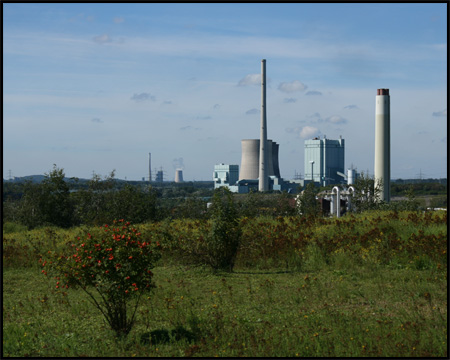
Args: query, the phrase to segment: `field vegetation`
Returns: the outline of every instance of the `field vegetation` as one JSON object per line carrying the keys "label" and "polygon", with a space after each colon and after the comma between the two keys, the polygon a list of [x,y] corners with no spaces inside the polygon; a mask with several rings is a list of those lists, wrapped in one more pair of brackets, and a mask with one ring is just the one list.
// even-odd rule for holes
{"label": "field vegetation", "polygon": [[[9,222],[3,226],[3,357],[92,356],[96,357],[243,356],[263,357],[278,356],[303,357],[447,357],[447,212],[372,210],[346,215],[339,219],[268,211],[241,215],[224,196],[210,217],[168,218],[133,225],[140,239],[159,244],[161,259],[152,267],[154,288],[144,296],[137,308],[135,322],[126,336],[118,336],[82,289],[60,287],[52,276],[43,276],[41,259],[48,257],[48,252],[71,256],[78,237],[85,240],[86,234],[95,232],[98,226],[84,225],[68,228],[43,226],[30,230],[24,225]],[[228,256],[228,267],[213,260]],[[233,230],[227,235],[227,221]]]}

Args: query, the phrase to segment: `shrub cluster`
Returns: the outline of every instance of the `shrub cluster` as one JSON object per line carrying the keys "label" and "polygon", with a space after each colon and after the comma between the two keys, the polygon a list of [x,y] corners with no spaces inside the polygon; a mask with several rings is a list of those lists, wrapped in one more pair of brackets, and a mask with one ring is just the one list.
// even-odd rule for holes
{"label": "shrub cluster", "polygon": [[[88,294],[91,301],[102,313],[113,330],[119,335],[126,335],[130,331],[135,319],[136,310],[142,295],[151,290],[153,274],[151,270],[160,257],[159,242],[154,242],[150,239],[142,239],[141,233],[128,222],[122,220],[114,222],[111,226],[105,225],[92,233],[88,233],[84,239],[78,237],[76,242],[69,245],[70,247],[65,254],[48,251],[47,257],[39,259],[43,267],[42,274],[50,274],[55,277],[57,289],[80,288]],[[132,300],[136,301],[130,317],[128,310],[129,304]]]}

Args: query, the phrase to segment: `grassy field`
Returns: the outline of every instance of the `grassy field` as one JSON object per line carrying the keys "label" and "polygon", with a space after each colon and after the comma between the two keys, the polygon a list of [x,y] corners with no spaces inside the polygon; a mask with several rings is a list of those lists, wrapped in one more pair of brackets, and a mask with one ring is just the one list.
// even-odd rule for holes
{"label": "grassy field", "polygon": [[3,235],[3,356],[84,357],[224,356],[355,357],[447,357],[447,215],[374,213],[339,219],[327,219],[311,222],[291,218],[265,219],[241,219],[244,232],[243,243],[233,273],[213,273],[207,268],[191,264],[188,256],[179,259],[180,253],[196,254],[188,247],[201,248],[201,231],[208,224],[184,222],[142,225],[142,231],[165,230],[164,257],[154,270],[156,287],[140,306],[136,324],[127,338],[118,341],[101,315],[81,290],[59,291],[52,280],[42,276],[37,262],[38,254],[49,249],[64,248],[63,244],[87,229],[60,230],[48,228],[26,232],[11,232]]}

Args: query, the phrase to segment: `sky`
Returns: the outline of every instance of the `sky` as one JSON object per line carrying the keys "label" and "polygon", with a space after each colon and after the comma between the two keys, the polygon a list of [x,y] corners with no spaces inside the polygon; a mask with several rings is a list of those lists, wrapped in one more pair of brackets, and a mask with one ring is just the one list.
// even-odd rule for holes
{"label": "sky", "polygon": [[105,177],[115,170],[115,178],[133,180],[148,179],[150,152],[153,174],[162,167],[166,180],[174,180],[176,168],[182,168],[185,181],[212,180],[215,163],[241,164],[241,139],[259,139],[261,115],[261,60],[266,59],[267,93],[267,137],[280,144],[279,163],[281,175],[286,181],[304,173],[304,141],[317,136],[345,140],[345,166],[373,175],[374,163],[375,99],[378,88],[389,88],[391,104],[391,178],[447,178],[447,3],[286,3],[282,4],[250,3],[215,3],[211,4],[157,3],[3,3],[3,178],[49,173],[55,163],[68,177],[91,178],[95,174]]}

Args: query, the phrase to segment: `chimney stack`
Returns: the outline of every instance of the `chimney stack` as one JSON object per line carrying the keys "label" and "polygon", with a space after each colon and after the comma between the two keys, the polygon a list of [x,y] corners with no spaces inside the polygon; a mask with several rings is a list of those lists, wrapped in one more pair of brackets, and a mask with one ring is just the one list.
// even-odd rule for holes
{"label": "chimney stack", "polygon": [[380,192],[377,199],[380,201],[390,202],[390,133],[390,100],[389,89],[377,89],[376,103],[375,136],[375,155],[374,172],[375,186],[380,186]]}
{"label": "chimney stack", "polygon": [[260,162],[259,169],[259,185],[258,187],[259,191],[268,191],[268,172],[267,159],[268,161],[267,152],[267,130],[266,107],[266,60],[262,58],[261,63],[261,69],[262,73],[261,80],[262,93],[261,122],[260,147],[260,154],[259,158]]}

